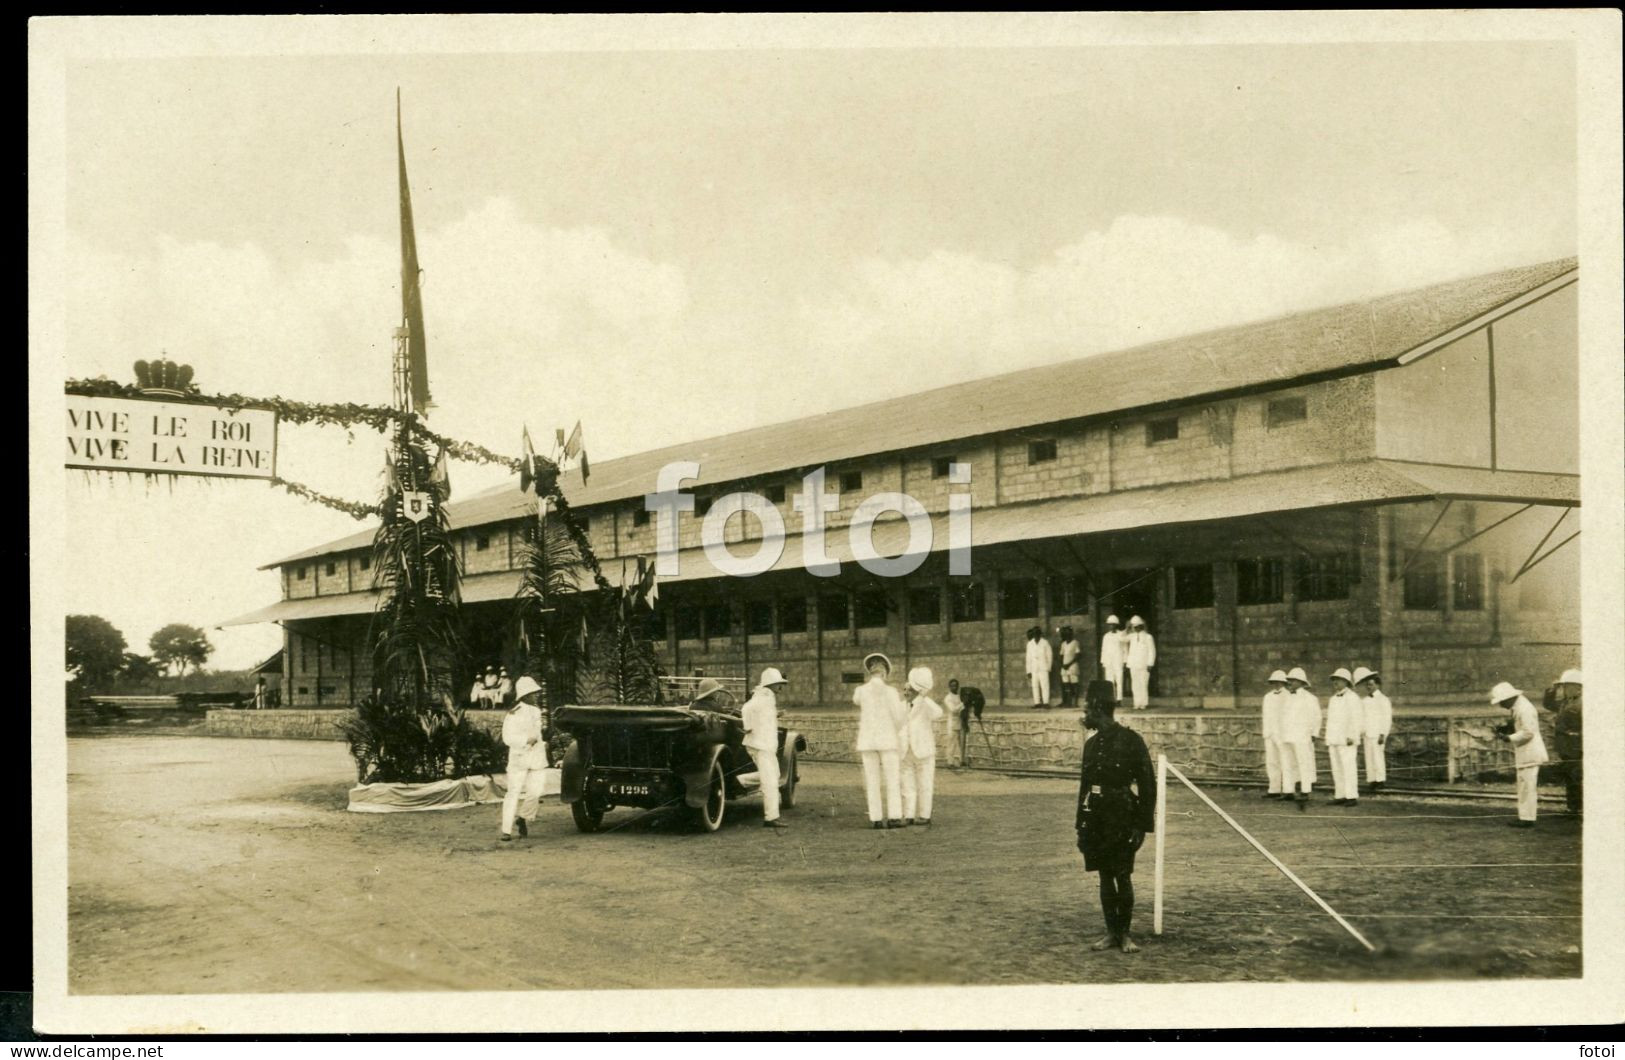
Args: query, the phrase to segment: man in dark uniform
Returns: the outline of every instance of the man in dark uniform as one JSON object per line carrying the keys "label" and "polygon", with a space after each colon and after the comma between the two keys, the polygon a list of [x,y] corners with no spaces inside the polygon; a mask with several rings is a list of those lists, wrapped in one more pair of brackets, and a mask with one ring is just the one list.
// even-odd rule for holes
{"label": "man in dark uniform", "polygon": [[1132,876],[1135,856],[1145,837],[1155,826],[1155,775],[1149,753],[1141,735],[1115,722],[1115,687],[1108,681],[1092,681],[1086,690],[1083,726],[1090,731],[1083,748],[1076,824],[1078,849],[1082,852],[1086,871],[1099,872],[1101,905],[1108,934],[1091,947],[1098,951],[1116,946],[1126,953],[1139,952],[1130,935],[1134,899]]}
{"label": "man in dark uniform", "polygon": [[1545,706],[1550,710],[1556,710],[1553,747],[1559,760],[1556,766],[1546,766],[1542,773],[1560,778],[1565,782],[1567,810],[1578,815],[1582,810],[1583,755],[1582,750],[1582,675],[1578,669],[1569,669],[1547,690]]}
{"label": "man in dark uniform", "polygon": [[958,689],[963,708],[959,716],[959,735],[960,751],[959,762],[961,766],[965,765],[972,719],[980,722],[985,706],[985,696],[979,688],[972,686],[965,686]]}

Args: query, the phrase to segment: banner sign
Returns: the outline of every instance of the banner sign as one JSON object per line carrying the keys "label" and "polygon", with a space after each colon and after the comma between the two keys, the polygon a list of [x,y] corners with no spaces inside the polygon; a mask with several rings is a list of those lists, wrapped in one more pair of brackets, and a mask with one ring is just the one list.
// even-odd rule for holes
{"label": "banner sign", "polygon": [[66,395],[67,467],[101,471],[270,479],[275,477],[277,417],[273,410],[135,399],[70,395]]}

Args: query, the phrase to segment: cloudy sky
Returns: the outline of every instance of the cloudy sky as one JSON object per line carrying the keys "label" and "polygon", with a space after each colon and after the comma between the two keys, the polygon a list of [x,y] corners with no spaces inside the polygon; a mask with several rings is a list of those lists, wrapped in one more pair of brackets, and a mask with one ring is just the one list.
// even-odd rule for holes
{"label": "cloudy sky", "polygon": [[[1222,325],[1576,252],[1575,65],[1567,44],[1527,43],[544,52],[530,54],[102,59],[69,63],[65,83],[65,359],[69,375],[131,378],[131,362],[163,352],[192,365],[204,391],[387,403],[390,335],[399,311],[394,99],[400,86],[421,258],[435,427],[513,453],[524,423],[538,436],[580,419],[594,459]],[[105,614],[137,645],[168,620],[208,626],[276,599],[276,580],[257,566],[358,525],[259,484],[187,481],[155,489],[68,474],[66,611]],[[280,473],[329,492],[370,500],[383,444],[371,433],[284,429]],[[222,667],[254,662],[280,643],[274,626],[215,632]],[[500,482],[489,470],[454,467],[460,495]]]}

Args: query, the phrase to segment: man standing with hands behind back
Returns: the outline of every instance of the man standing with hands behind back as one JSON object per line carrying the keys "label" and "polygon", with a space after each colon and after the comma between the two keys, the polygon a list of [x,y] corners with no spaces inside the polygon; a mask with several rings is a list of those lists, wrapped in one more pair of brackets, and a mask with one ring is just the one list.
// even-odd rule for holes
{"label": "man standing with hands behind back", "polygon": [[742,707],[741,718],[744,730],[743,744],[756,766],[764,804],[764,827],[779,829],[788,827],[780,818],[780,773],[777,756],[778,746],[778,732],[775,696],[788,685],[778,668],[768,667],[763,672],[757,687],[750,698]]}

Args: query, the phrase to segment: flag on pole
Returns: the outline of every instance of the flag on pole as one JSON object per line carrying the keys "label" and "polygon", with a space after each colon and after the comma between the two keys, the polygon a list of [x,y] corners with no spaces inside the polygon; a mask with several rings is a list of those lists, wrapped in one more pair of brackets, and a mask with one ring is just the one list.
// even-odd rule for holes
{"label": "flag on pole", "polygon": [[520,487],[522,492],[528,491],[535,478],[535,454],[528,430],[528,426],[522,429],[522,458],[520,474]]}
{"label": "flag on pole", "polygon": [[430,474],[430,484],[437,496],[439,502],[444,503],[450,498],[451,490],[446,449],[442,446]]}
{"label": "flag on pole", "polygon": [[578,421],[563,447],[563,456],[565,460],[573,459],[582,449],[582,427],[580,422]]}
{"label": "flag on pole", "polygon": [[565,444],[565,431],[561,428],[556,428],[556,435],[555,450],[562,450]]}
{"label": "flag on pole", "polygon": [[400,105],[400,92],[397,88],[397,126],[402,266],[402,315],[408,334],[408,357],[411,374],[411,395],[414,408],[421,413],[432,406],[428,379],[420,281],[421,272],[418,260],[408,179],[405,160]]}
{"label": "flag on pole", "polygon": [[587,482],[589,475],[589,464],[587,456],[583,448],[580,454],[580,467],[583,483]]}

